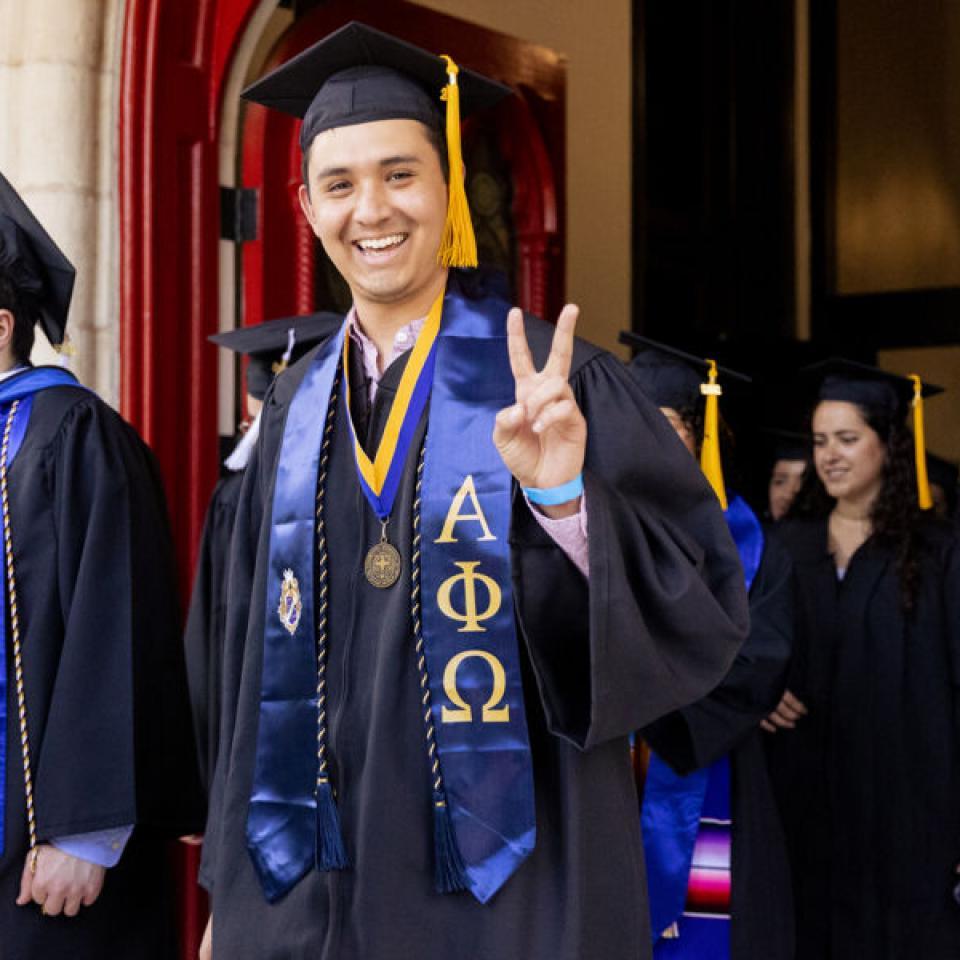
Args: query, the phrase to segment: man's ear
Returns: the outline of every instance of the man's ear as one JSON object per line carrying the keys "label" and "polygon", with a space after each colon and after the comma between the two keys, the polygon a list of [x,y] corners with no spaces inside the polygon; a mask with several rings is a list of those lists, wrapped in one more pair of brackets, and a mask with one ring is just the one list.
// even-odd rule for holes
{"label": "man's ear", "polygon": [[7,350],[11,347],[16,320],[13,314],[10,310],[4,309],[0,309],[0,353]]}
{"label": "man's ear", "polygon": [[304,184],[301,184],[298,191],[298,197],[301,209],[315,234],[316,232],[313,213],[310,198],[309,188]]}

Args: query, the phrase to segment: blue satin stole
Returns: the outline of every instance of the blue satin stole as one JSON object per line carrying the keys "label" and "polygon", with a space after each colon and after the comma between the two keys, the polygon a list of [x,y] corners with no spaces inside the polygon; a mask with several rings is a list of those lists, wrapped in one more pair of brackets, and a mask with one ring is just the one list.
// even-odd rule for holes
{"label": "blue satin stole", "polygon": [[[658,942],[663,932],[681,917],[686,902],[693,854],[711,782],[729,782],[729,760],[725,756],[710,767],[680,777],[656,753],[651,753],[644,790],[641,820],[648,881],[651,928],[654,943]],[[752,510],[740,496],[734,496],[724,515],[739,552],[744,572],[746,587],[749,592],[759,567],[765,547],[762,527]]]}
{"label": "blue satin stole", "polygon": [[[422,622],[438,751],[457,845],[465,866],[467,888],[481,903],[489,900],[533,849],[535,838],[533,776],[525,714],[513,602],[509,545],[513,481],[491,442],[495,413],[515,400],[506,342],[505,320],[509,305],[499,300],[467,301],[451,282],[445,297],[428,416],[422,496]],[[324,417],[317,413],[328,408],[346,327],[320,349],[289,407],[277,470],[266,581],[263,676],[254,780],[247,820],[247,846],[266,898],[272,902],[285,895],[317,862],[316,790],[317,768],[316,740],[317,718],[314,580],[315,500]],[[285,596],[287,617],[278,616],[278,604]],[[292,581],[296,581],[296,603],[291,603]]]}
{"label": "blue satin stole", "polygon": [[[10,376],[0,382],[0,438],[6,429],[13,401],[20,400],[11,426],[7,462],[8,475],[25,436],[31,412],[33,395],[40,390],[56,386],[81,386],[72,375],[64,369],[56,367],[27,368],[24,372]],[[8,603],[4,602],[0,614],[0,856],[4,853],[6,805],[6,770],[8,677],[6,660],[7,638],[7,615]],[[4,561],[4,596],[9,589]]]}

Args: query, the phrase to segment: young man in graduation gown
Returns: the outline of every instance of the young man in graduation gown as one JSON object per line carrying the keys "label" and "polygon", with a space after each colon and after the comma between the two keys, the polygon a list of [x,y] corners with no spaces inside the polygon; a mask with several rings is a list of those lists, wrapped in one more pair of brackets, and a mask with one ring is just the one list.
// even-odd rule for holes
{"label": "young man in graduation gown", "polygon": [[622,338],[639,350],[629,369],[649,399],[659,406],[691,454],[698,457],[722,505],[740,554],[749,595],[750,633],[726,678],[707,696],[648,725],[641,734],[653,751],[644,772],[642,830],[647,863],[655,960],[792,960],[794,946],[790,876],[785,839],[767,769],[759,726],[783,693],[792,637],[792,566],[784,549],[739,495],[728,495],[720,462],[718,391],[737,385],[741,375],[636,334],[623,334]]}
{"label": "young man in graduation gown", "polygon": [[119,416],[64,369],[29,366],[36,322],[54,345],[62,343],[75,272],[9,184],[0,175],[0,497],[4,559],[4,603],[0,649],[0,957],[4,960],[172,958],[177,950],[166,840],[197,828],[198,794],[178,625],[170,539],[159,476],[148,450]]}
{"label": "young man in graduation gown", "polygon": [[214,489],[205,518],[184,638],[187,673],[201,779],[207,793],[215,765],[219,734],[220,688],[230,543],[244,472],[259,434],[259,413],[267,390],[275,377],[320,341],[335,332],[343,320],[338,314],[320,313],[276,319],[253,326],[213,335],[209,339],[218,345],[249,358],[246,373],[246,412],[252,419],[224,464],[225,472]]}
{"label": "young man in graduation gown", "polygon": [[450,268],[475,263],[475,247],[464,195],[457,109],[477,109],[506,92],[496,84],[381,33],[353,23],[257,83],[247,96],[304,117],[301,138],[308,173],[301,195],[304,212],[355,298],[341,331],[277,379],[263,406],[260,440],[245,477],[235,528],[225,663],[223,726],[201,873],[213,894],[212,954],[218,958],[377,960],[448,957],[637,960],[650,954],[642,855],[627,740],[630,731],[704,694],[723,677],[746,631],[746,605],[739,563],[716,499],[655,408],[646,402],[617,359],[573,338],[576,308],[564,309],[556,329],[512,310],[477,279]]}

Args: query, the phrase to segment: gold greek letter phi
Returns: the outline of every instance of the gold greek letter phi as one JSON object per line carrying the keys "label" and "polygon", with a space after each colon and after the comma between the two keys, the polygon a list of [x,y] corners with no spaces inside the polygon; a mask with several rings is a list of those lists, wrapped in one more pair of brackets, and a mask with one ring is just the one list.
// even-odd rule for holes
{"label": "gold greek letter phi", "polygon": [[[454,534],[456,523],[472,520],[479,521],[484,535],[478,538],[478,542],[493,541],[497,539],[492,533],[478,500],[473,475],[468,475],[451,502],[440,536],[433,542],[438,543],[453,543],[458,542]],[[473,507],[474,513],[460,513],[466,499],[469,498]]]}
{"label": "gold greek letter phi", "polygon": [[490,696],[482,707],[481,718],[482,723],[507,723],[510,718],[509,704],[502,704],[506,689],[506,677],[504,667],[499,659],[487,651],[474,649],[463,651],[453,657],[446,666],[443,679],[445,693],[450,701],[457,705],[457,709],[451,709],[444,705],[441,712],[442,723],[470,723],[473,719],[473,713],[471,708],[462,697],[457,687],[457,673],[460,666],[466,660],[477,657],[487,662],[491,669],[493,682]]}
{"label": "gold greek letter phi", "polygon": [[[461,569],[462,573],[447,578],[440,586],[437,592],[437,603],[442,613],[449,619],[464,623],[463,627],[458,628],[458,632],[485,632],[486,628],[481,625],[482,621],[489,619],[499,612],[502,601],[501,589],[493,578],[475,571],[479,565],[479,561],[456,562],[455,566]],[[462,582],[464,592],[464,612],[455,610],[452,603],[452,591],[454,586]],[[478,582],[486,589],[488,596],[488,603],[484,612],[478,612],[476,586]]]}

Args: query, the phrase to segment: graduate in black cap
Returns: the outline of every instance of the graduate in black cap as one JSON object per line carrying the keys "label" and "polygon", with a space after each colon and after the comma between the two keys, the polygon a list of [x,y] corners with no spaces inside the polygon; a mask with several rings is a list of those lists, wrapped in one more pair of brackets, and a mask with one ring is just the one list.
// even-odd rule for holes
{"label": "graduate in black cap", "polygon": [[278,319],[210,336],[213,343],[249,358],[246,373],[246,412],[251,419],[224,465],[226,472],[214,489],[207,511],[200,546],[184,637],[188,681],[202,783],[207,791],[215,767],[219,733],[220,689],[230,543],[244,472],[259,434],[259,414],[264,397],[275,377],[320,341],[338,330],[342,318],[335,314],[320,313]]}
{"label": "graduate in black cap", "polygon": [[775,522],[784,519],[801,488],[811,457],[809,436],[798,432],[779,429],[764,431],[771,441],[770,471],[767,488],[769,518]]}
{"label": "graduate in black cap", "polygon": [[625,332],[620,339],[638,350],[628,369],[646,394],[662,411],[691,455],[698,457],[721,503],[740,553],[749,595],[751,630],[729,673],[708,696],[649,725],[639,733],[653,751],[641,773],[643,839],[646,853],[656,960],[713,960],[722,956],[740,960],[793,960],[792,904],[786,846],[766,767],[759,724],[783,693],[792,635],[792,572],[788,555],[737,494],[728,497],[719,447],[721,391],[748,388],[742,375],[642,336]]}
{"label": "graduate in black cap", "polygon": [[200,809],[179,630],[171,543],[161,485],[155,461],[133,430],[117,414],[61,367],[31,367],[29,358],[37,323],[55,347],[63,343],[74,270],[8,182],[0,175],[0,509],[3,529],[5,614],[0,624],[0,954],[5,958],[174,958],[176,938],[166,839],[198,828]]}
{"label": "graduate in black cap", "polygon": [[[812,422],[814,468],[780,533],[794,560],[798,624],[786,694],[768,721],[771,768],[790,848],[795,892],[798,958],[869,957],[873,960],[944,960],[960,956],[960,908],[953,897],[960,857],[960,558],[956,540],[932,513],[923,442],[923,402],[940,389],[849,361],[829,361],[805,373],[817,386]],[[912,409],[913,437],[905,424]]]}
{"label": "graduate in black cap", "polygon": [[459,115],[493,102],[508,91],[456,64],[358,24],[351,23],[257,83],[247,97],[303,117],[304,213],[353,294],[354,306],[339,331],[278,378],[264,402],[259,442],[245,476],[233,541],[221,738],[201,873],[213,896],[212,954],[219,958],[375,960],[440,957],[635,960],[648,954],[650,941],[628,740],[629,732],[705,693],[723,676],[746,631],[746,602],[737,556],[715,498],[662,419],[613,357],[573,338],[576,308],[564,309],[556,328],[512,310],[475,275],[476,247],[463,189]]}

